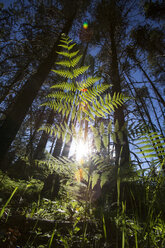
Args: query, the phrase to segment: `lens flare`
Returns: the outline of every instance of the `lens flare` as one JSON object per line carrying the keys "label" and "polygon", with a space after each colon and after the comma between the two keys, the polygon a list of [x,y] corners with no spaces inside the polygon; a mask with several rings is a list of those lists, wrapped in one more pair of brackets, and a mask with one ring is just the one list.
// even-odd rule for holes
{"label": "lens flare", "polygon": [[83,28],[86,29],[88,28],[88,23],[86,22],[83,23]]}

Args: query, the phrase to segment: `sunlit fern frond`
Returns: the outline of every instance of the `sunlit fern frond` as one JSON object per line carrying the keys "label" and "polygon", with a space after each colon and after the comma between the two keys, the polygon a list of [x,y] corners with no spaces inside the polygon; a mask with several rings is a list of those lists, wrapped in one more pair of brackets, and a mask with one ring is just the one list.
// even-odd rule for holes
{"label": "sunlit fern frond", "polygon": [[71,59],[76,56],[79,52],[79,50],[76,51],[71,53],[67,52],[57,52],[58,54],[63,56],[66,57],[70,58]]}
{"label": "sunlit fern frond", "polygon": [[72,102],[71,104],[69,103],[62,103],[62,105],[60,101],[51,100],[51,101],[46,102],[40,105],[42,106],[46,106],[52,109],[56,112],[60,113],[60,111],[63,115],[63,117],[66,113],[67,112],[69,111],[70,112],[72,108]]}
{"label": "sunlit fern frond", "polygon": [[68,70],[51,70],[60,76],[66,78],[71,79],[75,78],[74,77],[73,73]]}
{"label": "sunlit fern frond", "polygon": [[74,69],[73,70],[73,74],[75,78],[79,76],[88,70],[89,66],[81,66],[81,67]]}
{"label": "sunlit fern frond", "polygon": [[55,89],[59,89],[65,91],[63,90],[68,91],[76,91],[77,88],[73,82],[72,82],[68,84],[68,82],[63,82],[59,84],[57,84],[52,86],[51,88]]}
{"label": "sunlit fern frond", "polygon": [[92,102],[92,104],[91,107],[89,103],[87,111],[86,109],[82,110],[86,113],[87,117],[88,118],[94,115],[91,114],[97,115],[95,116],[100,117],[106,117],[106,114],[110,114],[116,108],[126,101],[129,98],[125,97],[122,93],[113,96],[113,100],[110,95],[110,94],[107,95],[111,97],[107,97],[106,101],[104,97],[104,100],[100,95],[96,98],[91,101],[91,98],[88,97],[86,100],[84,96],[82,93],[81,99],[86,102],[88,101]]}
{"label": "sunlit fern frond", "polygon": [[57,65],[59,65],[70,68],[72,65],[70,61],[66,60],[62,61],[56,62]]}
{"label": "sunlit fern frond", "polygon": [[52,136],[54,136],[58,135],[58,138],[60,138],[60,137],[65,135],[66,129],[69,136],[69,139],[72,135],[72,131],[69,127],[65,121],[63,125],[62,122],[60,125],[56,124],[54,126],[50,125],[47,124],[41,127],[40,127],[38,131],[42,131],[41,130],[46,132],[48,134]]}
{"label": "sunlit fern frond", "polygon": [[81,59],[82,57],[82,55],[80,55],[76,57],[75,58],[70,60],[71,65],[74,69],[75,65],[76,67],[77,65]]}
{"label": "sunlit fern frond", "polygon": [[[67,41],[66,45],[60,44],[58,46],[62,47],[69,50],[69,51],[77,44],[75,43],[69,46],[70,42],[68,43]],[[62,41],[62,40],[61,39],[61,41]]]}
{"label": "sunlit fern frond", "polygon": [[78,88],[78,90],[85,89],[83,88],[88,88],[92,86],[102,78],[99,77],[88,77],[87,79],[80,81],[82,82],[77,82]]}
{"label": "sunlit fern frond", "polygon": [[58,92],[51,93],[47,95],[47,98],[52,98],[59,99],[61,101],[65,100],[66,101],[70,103],[71,102],[73,102],[74,97],[74,93],[70,92],[69,91],[66,95],[66,93],[62,91],[58,91]]}
{"label": "sunlit fern frond", "polygon": [[135,145],[139,146],[140,151],[136,153],[138,154],[142,154],[142,158],[151,159],[156,162],[156,161],[159,162],[163,161],[165,158],[165,137],[164,137],[157,132],[150,132],[146,133],[142,133],[141,137],[138,139],[138,143]]}

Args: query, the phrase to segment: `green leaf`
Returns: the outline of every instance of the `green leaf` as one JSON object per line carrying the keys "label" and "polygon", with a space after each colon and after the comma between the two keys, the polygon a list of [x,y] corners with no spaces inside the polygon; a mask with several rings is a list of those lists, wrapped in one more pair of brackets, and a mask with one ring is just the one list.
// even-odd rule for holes
{"label": "green leaf", "polygon": [[100,152],[101,146],[101,141],[100,136],[96,136],[95,139],[95,145],[98,152]]}
{"label": "green leaf", "polygon": [[103,122],[101,122],[99,130],[101,135],[103,135],[105,130],[104,127],[104,126]]}
{"label": "green leaf", "polygon": [[92,189],[93,189],[95,185],[96,185],[98,180],[100,176],[99,174],[95,173],[92,178]]}
{"label": "green leaf", "polygon": [[70,61],[70,62],[73,68],[74,67],[79,63],[79,62],[82,57],[82,55],[80,55],[76,57]]}
{"label": "green leaf", "polygon": [[64,77],[71,79],[73,79],[73,75],[70,71],[62,70],[52,70],[52,71],[61,76]]}
{"label": "green leaf", "polygon": [[105,148],[109,147],[108,146],[109,141],[108,140],[108,135],[104,134],[102,137],[103,143]]}
{"label": "green leaf", "polygon": [[82,74],[86,71],[88,70],[89,66],[83,66],[79,68],[73,70],[73,73],[75,78]]}
{"label": "green leaf", "polygon": [[64,60],[66,61],[62,61],[56,62],[56,64],[70,68],[72,65],[70,61]]}

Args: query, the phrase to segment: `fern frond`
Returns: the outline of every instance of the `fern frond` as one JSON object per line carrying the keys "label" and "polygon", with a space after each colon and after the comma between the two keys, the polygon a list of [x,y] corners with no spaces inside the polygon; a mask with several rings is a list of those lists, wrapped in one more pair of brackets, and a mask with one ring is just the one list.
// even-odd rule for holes
{"label": "fern frond", "polygon": [[165,158],[165,138],[161,135],[156,132],[151,132],[149,133],[143,134],[143,136],[137,140],[141,142],[139,142],[137,143],[138,147],[139,145],[140,151],[136,153],[141,154],[143,155],[142,158],[152,158],[155,162],[157,159],[161,161]]}
{"label": "fern frond", "polygon": [[84,88],[88,88],[92,86],[98,81],[102,78],[98,77],[89,77],[85,80],[83,80],[79,83],[80,82],[77,82],[78,88],[79,90]]}
{"label": "fern frond", "polygon": [[66,42],[67,45],[59,44],[58,46],[62,47],[66,49],[68,49],[68,42],[67,44]]}
{"label": "fern frond", "polygon": [[62,77],[66,78],[73,79],[74,76],[73,75],[70,71],[66,70],[68,71],[64,70],[51,70]]}
{"label": "fern frond", "polygon": [[77,88],[73,82],[69,83],[67,82],[63,82],[59,84],[56,84],[50,87],[51,88],[57,89],[55,88],[68,91],[76,91]]}
{"label": "fern frond", "polygon": [[102,121],[99,128],[99,130],[101,135],[103,135],[105,130],[104,127],[104,125]]}
{"label": "fern frond", "polygon": [[70,59],[76,56],[79,52],[79,50],[76,51],[71,53],[67,52],[62,52],[64,51],[60,52],[57,52],[58,54],[63,56],[66,57],[70,58]]}
{"label": "fern frond", "polygon": [[74,40],[69,40],[69,37],[65,37],[67,38],[63,38],[59,41],[64,43],[68,45]]}
{"label": "fern frond", "polygon": [[75,58],[70,60],[71,66],[74,68],[79,62],[82,57],[82,55],[80,55],[76,57]]}
{"label": "fern frond", "polygon": [[59,91],[58,92],[52,93],[51,93],[46,97],[51,98],[53,98],[60,99],[60,101],[65,100],[65,101],[71,103],[69,102],[73,102],[74,97],[74,93],[70,92],[66,94],[65,92]]}
{"label": "fern frond", "polygon": [[68,47],[69,52],[76,44],[77,43],[74,43]]}
{"label": "fern frond", "polygon": [[56,64],[66,67],[70,68],[72,65],[70,61],[66,60],[62,61],[56,62]]}
{"label": "fern frond", "polygon": [[83,66],[79,68],[73,70],[73,73],[75,78],[82,74],[88,70],[89,66]]}

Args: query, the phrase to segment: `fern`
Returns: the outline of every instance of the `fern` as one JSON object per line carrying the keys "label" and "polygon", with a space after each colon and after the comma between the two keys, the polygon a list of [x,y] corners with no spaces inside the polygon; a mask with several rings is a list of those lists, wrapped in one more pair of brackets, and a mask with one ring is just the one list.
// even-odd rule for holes
{"label": "fern", "polygon": [[156,163],[161,164],[162,162],[165,158],[165,138],[157,132],[149,132],[145,133],[142,133],[141,138],[138,139],[137,147],[138,145],[140,150],[140,151],[136,153],[142,155],[142,158],[148,159],[152,159],[152,162]]}
{"label": "fern", "polygon": [[[79,107],[79,104],[83,104],[84,102],[88,105],[87,109],[83,110],[85,114],[84,118],[88,120],[94,119],[94,115],[100,117],[104,117],[112,111],[114,111],[114,108],[123,103],[123,102],[128,99],[121,94],[114,94],[113,98],[111,98],[110,94],[104,96],[104,100],[100,95],[106,91],[109,87],[109,85],[100,85],[94,86],[95,83],[101,79],[98,77],[89,77],[84,80],[77,80],[80,76],[88,70],[89,66],[77,67],[82,55],[77,55],[79,51],[72,51],[75,47],[76,43],[72,44],[72,40],[70,40],[67,36],[63,35],[61,39],[61,43],[63,43],[59,45],[66,51],[56,52],[62,56],[66,58],[56,63],[57,65],[63,67],[64,69],[51,70],[60,76],[67,79],[72,80],[69,82],[67,81],[53,85],[51,88],[53,89],[57,89],[57,91],[48,95],[49,101],[44,104],[48,106],[59,112],[62,111],[62,115],[65,115],[68,110],[71,111],[70,107],[74,105]],[[80,116],[79,111],[81,112],[83,108],[77,108],[77,116]],[[64,102],[67,102],[66,106],[63,107]],[[86,92],[82,92],[83,89],[86,89]],[[57,101],[58,98],[61,101]],[[67,70],[64,68],[69,68]],[[59,106],[62,105],[62,107]]]}
{"label": "fern", "polygon": [[[68,125],[64,125],[64,129],[61,125],[54,125],[53,127],[47,126],[42,127],[40,130],[44,130],[48,133],[52,135],[58,135],[58,137],[69,140],[71,136],[75,135],[75,130],[73,134],[70,122],[74,122],[75,120],[79,122],[85,120],[89,122],[94,121],[96,116],[105,118],[113,111],[119,106],[121,106],[128,98],[121,94],[115,94],[111,97],[110,93],[106,94],[104,93],[111,86],[106,84],[101,84],[101,77],[83,77],[83,74],[87,72],[89,66],[83,66],[79,67],[78,64],[83,56],[78,54],[80,50],[76,50],[76,44],[67,36],[63,35],[61,39],[59,46],[63,48],[64,51],[57,52],[61,57],[62,59],[56,63],[57,68],[52,70],[55,73],[61,77],[62,81],[55,84],[51,87],[52,92],[46,96],[47,101],[42,104],[51,108],[56,112],[61,114],[63,118],[68,118]],[[100,128],[100,133],[95,136],[95,145],[99,152],[102,144],[106,147],[108,143],[107,128],[105,133],[103,123]]]}

